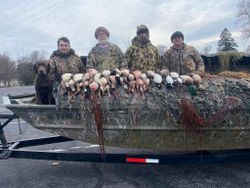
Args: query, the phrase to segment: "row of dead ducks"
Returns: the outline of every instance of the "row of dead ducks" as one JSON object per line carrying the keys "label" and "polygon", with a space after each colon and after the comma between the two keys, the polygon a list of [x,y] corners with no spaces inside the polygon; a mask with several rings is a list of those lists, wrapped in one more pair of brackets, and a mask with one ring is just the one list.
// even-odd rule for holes
{"label": "row of dead ducks", "polygon": [[74,93],[82,91],[86,92],[89,91],[92,93],[99,91],[103,94],[106,92],[110,95],[110,90],[115,90],[118,84],[122,85],[125,90],[129,93],[139,92],[142,94],[148,89],[150,84],[154,84],[160,88],[164,83],[168,87],[173,88],[177,86],[183,85],[192,85],[194,84],[199,86],[202,80],[200,76],[196,74],[192,76],[184,75],[180,75],[175,72],[170,72],[166,69],[162,69],[159,73],[149,70],[145,72],[142,72],[138,70],[134,71],[131,71],[127,69],[118,70],[120,69],[109,70],[105,70],[100,72],[94,69],[89,69],[88,72],[83,74],[81,73],[74,74],[68,73],[63,74],[61,78],[61,86],[67,90]]}

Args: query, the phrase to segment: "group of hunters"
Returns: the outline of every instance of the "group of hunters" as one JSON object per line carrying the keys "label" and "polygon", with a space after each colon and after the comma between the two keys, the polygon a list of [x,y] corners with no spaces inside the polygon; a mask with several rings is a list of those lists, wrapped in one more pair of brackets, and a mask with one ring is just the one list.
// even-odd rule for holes
{"label": "group of hunters", "polygon": [[171,72],[176,72],[182,75],[186,74],[187,75],[198,74],[202,77],[205,68],[203,60],[195,48],[184,43],[184,36],[182,32],[178,31],[174,32],[171,36],[171,42],[174,44],[164,53],[163,57],[160,57],[158,50],[150,41],[149,29],[144,25],[138,25],[136,35],[132,41],[132,45],[126,50],[125,55],[117,45],[109,42],[110,32],[104,27],[98,27],[95,32],[95,38],[99,41],[89,52],[85,68],[80,58],[70,46],[70,42],[68,38],[64,37],[59,38],[57,42],[58,50],[54,51],[51,56],[49,62],[51,69],[50,71],[51,79],[55,81],[59,81],[63,73],[83,73],[93,68],[99,71],[102,71],[106,69],[110,70],[116,68],[120,69],[125,68],[132,70],[151,70],[155,71],[167,68]]}

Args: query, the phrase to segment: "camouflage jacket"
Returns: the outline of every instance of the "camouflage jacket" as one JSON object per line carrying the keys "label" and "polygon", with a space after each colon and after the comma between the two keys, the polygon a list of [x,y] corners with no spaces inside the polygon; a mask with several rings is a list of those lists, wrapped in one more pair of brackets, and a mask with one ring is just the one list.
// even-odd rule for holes
{"label": "camouflage jacket", "polygon": [[142,70],[154,70],[158,69],[160,61],[160,57],[157,48],[153,45],[152,45],[150,41],[146,44],[142,45],[136,36],[132,41],[132,46],[129,47],[126,52],[125,55],[126,58],[128,63],[128,67],[133,70],[137,69]]}
{"label": "camouflage jacket", "polygon": [[110,43],[109,43],[108,47],[103,47],[105,48],[100,47],[99,44],[92,48],[93,49],[89,52],[86,67],[89,68],[94,68],[98,70],[99,71],[106,69],[110,70],[116,68],[127,68],[127,62],[124,55],[122,51],[117,45]]}
{"label": "camouflage jacket", "polygon": [[71,49],[70,53],[65,55],[66,54],[62,54],[58,51],[54,51],[51,56],[49,61],[50,67],[50,79],[53,80],[59,81],[61,77],[62,74],[67,73],[74,73],[72,74],[78,73],[85,72],[85,69],[83,64],[79,56]]}
{"label": "camouflage jacket", "polygon": [[201,57],[198,52],[194,47],[184,44],[184,47],[181,49],[177,49],[172,46],[172,47],[165,52],[162,61],[163,68],[168,68],[170,71],[177,72],[180,74],[189,74],[196,73],[201,75],[204,74],[205,68],[204,63]]}

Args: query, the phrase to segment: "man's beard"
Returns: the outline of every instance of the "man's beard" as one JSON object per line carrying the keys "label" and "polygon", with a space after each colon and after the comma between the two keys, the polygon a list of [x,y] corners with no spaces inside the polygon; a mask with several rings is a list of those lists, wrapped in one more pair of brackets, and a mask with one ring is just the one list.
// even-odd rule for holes
{"label": "man's beard", "polygon": [[142,36],[141,35],[139,39],[142,44],[147,44],[149,41],[148,37]]}
{"label": "man's beard", "polygon": [[63,54],[68,54],[70,52],[70,48],[69,50],[65,50],[64,51],[62,50],[58,50]]}
{"label": "man's beard", "polygon": [[108,38],[106,38],[104,39],[98,40],[98,42],[102,45],[106,45],[108,42]]}

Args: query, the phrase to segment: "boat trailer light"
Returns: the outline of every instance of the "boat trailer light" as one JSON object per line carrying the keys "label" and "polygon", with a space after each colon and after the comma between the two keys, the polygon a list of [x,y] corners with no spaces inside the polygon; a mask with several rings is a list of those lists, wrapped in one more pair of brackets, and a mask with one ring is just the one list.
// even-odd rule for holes
{"label": "boat trailer light", "polygon": [[128,158],[127,156],[126,161],[126,162],[131,163],[151,163],[158,164],[159,163],[159,159],[145,158]]}

